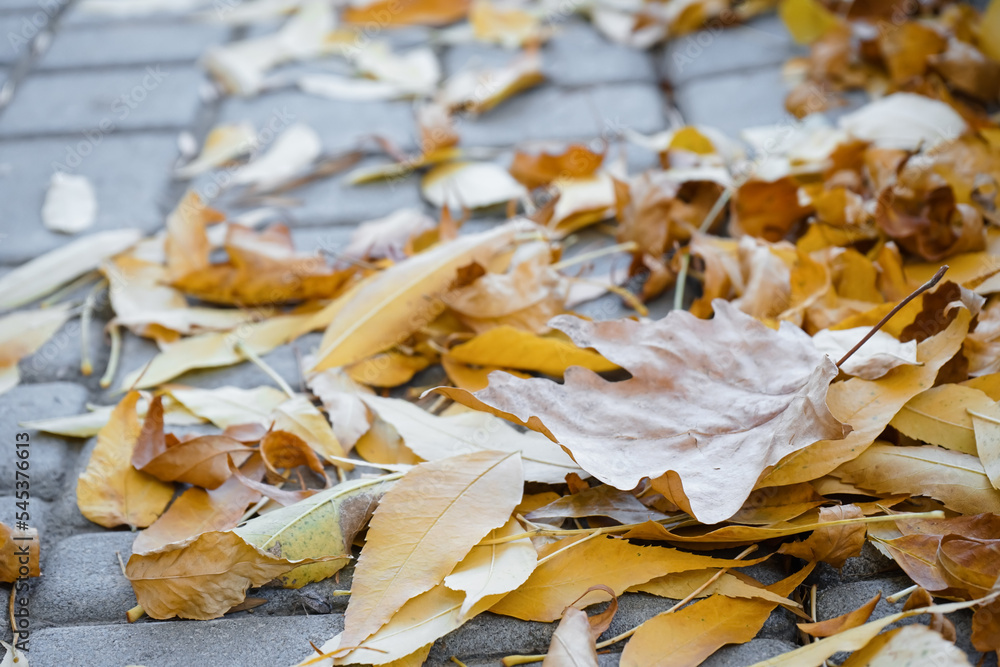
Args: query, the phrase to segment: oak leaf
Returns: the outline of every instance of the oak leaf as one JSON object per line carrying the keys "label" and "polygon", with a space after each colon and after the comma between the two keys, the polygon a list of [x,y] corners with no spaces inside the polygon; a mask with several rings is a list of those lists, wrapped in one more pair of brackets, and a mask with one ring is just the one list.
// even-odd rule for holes
{"label": "oak leaf", "polygon": [[702,321],[685,312],[673,312],[658,323],[639,323],[628,320],[593,323],[564,315],[551,323],[568,334],[578,347],[591,347],[633,374],[631,379],[612,383],[587,370],[571,366],[562,385],[543,379],[523,380],[497,373],[491,374],[489,387],[474,394],[444,387],[438,391],[476,409],[485,410],[542,433],[568,450],[582,468],[610,486],[629,491],[645,477],[658,477],[671,470],[679,475],[694,516],[704,523],[717,523],[735,514],[752,491],[762,471],[785,456],[822,439],[842,439],[850,430],[833,417],[826,405],[827,389],[838,371],[802,331],[786,323],[776,332],[719,299],[714,320]]}

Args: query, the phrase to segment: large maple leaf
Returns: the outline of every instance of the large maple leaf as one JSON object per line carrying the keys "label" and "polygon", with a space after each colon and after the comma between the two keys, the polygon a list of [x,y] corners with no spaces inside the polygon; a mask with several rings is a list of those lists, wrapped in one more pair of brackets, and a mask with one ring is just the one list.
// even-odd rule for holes
{"label": "large maple leaf", "polygon": [[626,320],[591,322],[567,315],[554,318],[549,324],[567,333],[578,347],[591,347],[633,375],[625,381],[609,381],[582,367],[569,367],[563,384],[540,378],[523,379],[501,372],[491,373],[489,386],[475,394],[453,389],[439,390],[473,408],[488,411],[542,433],[568,450],[580,466],[602,481],[622,490],[632,489],[645,477],[656,478],[672,470],[679,476],[693,515],[704,524],[718,523],[736,513],[750,494],[762,472],[785,456],[817,441],[843,438],[850,430],[833,416],[826,405],[826,393],[838,370],[801,329],[784,322],[776,332],[722,300],[714,301],[715,317],[705,321],[679,310],[656,322]]}

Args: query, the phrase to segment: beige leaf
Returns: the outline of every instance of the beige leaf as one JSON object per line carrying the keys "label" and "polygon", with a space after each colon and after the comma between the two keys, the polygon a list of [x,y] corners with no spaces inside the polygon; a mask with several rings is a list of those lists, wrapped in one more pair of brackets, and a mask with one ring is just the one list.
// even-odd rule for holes
{"label": "beige leaf", "polygon": [[232,182],[237,185],[249,185],[260,191],[269,191],[303,173],[318,158],[322,151],[322,143],[318,134],[310,127],[302,123],[296,123],[285,130],[264,153],[233,174]]}
{"label": "beige leaf", "polygon": [[181,179],[189,179],[222,165],[236,158],[254,151],[257,146],[257,134],[252,124],[248,122],[223,125],[213,128],[209,133],[199,156],[186,165],[175,170],[175,177]]}
{"label": "beige leaf", "polygon": [[568,607],[554,633],[548,650],[541,667],[598,667],[598,656],[592,635],[590,622],[586,612],[572,607]]}
{"label": "beige leaf", "polygon": [[515,94],[539,84],[545,79],[541,69],[541,58],[536,48],[524,52],[516,58],[500,67],[476,70],[466,69],[460,71],[445,81],[436,100],[453,110],[467,109],[477,114],[488,111]]}
{"label": "beige leaf", "polygon": [[[462,618],[468,617],[469,612],[485,598],[507,593],[515,589],[527,580],[536,565],[537,555],[534,547],[529,539],[525,538],[496,544],[477,544],[443,581],[449,589],[467,593],[459,613]],[[503,527],[487,533],[484,542],[519,534],[524,532],[516,518],[512,518]]]}
{"label": "beige leaf", "polygon": [[42,211],[43,224],[50,230],[69,234],[75,234],[90,228],[95,222],[97,211],[96,195],[90,181],[84,176],[55,171],[52,175]]}
{"label": "beige leaf", "polygon": [[927,150],[940,143],[956,139],[967,129],[967,124],[953,108],[944,102],[920,95],[906,92],[897,92],[865,105],[860,109],[840,118],[839,125],[856,138],[874,142],[877,146],[907,150]]}
{"label": "beige leaf", "polygon": [[526,480],[552,484],[563,483],[566,475],[572,473],[586,475],[563,450],[546,438],[534,433],[519,433],[504,421],[486,413],[468,411],[446,416],[436,416],[407,401],[365,394],[361,399],[403,437],[406,447],[425,460],[434,461],[465,453],[489,450],[520,453]]}
{"label": "beige leaf", "polygon": [[512,222],[483,233],[466,236],[411,257],[375,276],[351,294],[344,294],[345,304],[324,335],[315,371],[355,363],[403,341],[416,330],[432,321],[445,307],[441,299],[453,281],[458,268],[475,261],[483,262],[513,240],[518,232],[531,230],[531,224]]}
{"label": "beige leaf", "polygon": [[995,404],[974,412],[970,411],[972,419],[976,441],[976,449],[982,465],[994,488],[1000,490],[1000,408]]}
{"label": "beige leaf", "polygon": [[343,448],[350,450],[364,434],[368,432],[372,425],[372,418],[360,395],[373,393],[371,389],[352,380],[342,369],[332,368],[312,375],[307,381],[310,390],[322,401],[324,409],[329,416],[335,436]]}
{"label": "beige leaf", "polygon": [[474,453],[415,466],[384,496],[370,524],[366,542],[354,574],[351,599],[346,614],[342,643],[349,646],[358,645],[381,628],[406,601],[431,589],[447,575],[489,531],[504,525],[521,499],[523,482],[520,457],[516,454],[486,451]]}
{"label": "beige leaf", "polygon": [[130,392],[115,408],[108,422],[98,433],[97,444],[85,469],[77,482],[77,503],[82,514],[91,521],[109,528],[125,525],[135,528],[150,526],[163,511],[173,496],[174,486],[132,468],[131,458],[141,430],[136,408],[139,392]]}
{"label": "beige leaf", "polygon": [[14,313],[0,318],[0,394],[18,384],[20,378],[18,362],[40,350],[62,327],[69,319],[72,313],[67,303],[41,310]]}
{"label": "beige leaf", "polygon": [[289,399],[284,392],[269,386],[262,386],[251,389],[244,389],[230,386],[208,389],[172,385],[164,388],[169,394],[191,412],[207,420],[222,429],[241,424],[255,423],[268,427],[272,422],[271,414]]}
{"label": "beige leaf", "polygon": [[570,451],[582,468],[609,485],[629,491],[645,477],[658,478],[669,470],[679,475],[693,515],[704,523],[717,523],[735,514],[750,494],[762,472],[783,457],[823,438],[841,439],[849,430],[833,417],[826,405],[827,390],[837,371],[833,363],[813,346],[810,338],[799,329],[784,322],[778,332],[770,329],[721,300],[716,300],[714,320],[699,320],[684,311],[673,312],[659,322],[641,323],[629,320],[595,323],[562,315],[551,323],[566,332],[578,347],[591,347],[632,374],[629,380],[611,383],[583,368],[569,367],[562,385],[543,379],[522,380],[500,373],[491,374],[489,387],[474,394],[447,388],[437,390],[475,409],[486,410],[544,434]]}
{"label": "beige leaf", "polygon": [[451,210],[474,209],[503,204],[511,200],[520,200],[528,196],[525,190],[501,165],[485,162],[450,162],[433,168],[424,177],[421,184],[421,190],[426,200],[438,207],[447,207]]}
{"label": "beige leaf", "polygon": [[133,229],[124,229],[95,233],[76,239],[52,251],[34,259],[0,277],[0,310],[15,308],[31,302],[48,294],[60,286],[77,278],[98,267],[103,260],[126,250],[141,239],[141,231]]}
{"label": "beige leaf", "polygon": [[836,477],[878,493],[902,493],[928,496],[941,501],[950,509],[967,514],[978,514],[984,512],[1000,513],[1000,492],[992,486],[979,459],[974,456],[932,446],[910,447],[876,443],[855,459],[842,465],[832,473]]}

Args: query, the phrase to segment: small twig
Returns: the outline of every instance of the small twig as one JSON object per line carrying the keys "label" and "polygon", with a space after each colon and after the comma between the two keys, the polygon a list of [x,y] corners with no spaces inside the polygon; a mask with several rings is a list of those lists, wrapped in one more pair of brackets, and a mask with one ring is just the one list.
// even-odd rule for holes
{"label": "small twig", "polygon": [[835,364],[839,368],[895,315],[913,299],[936,285],[944,275],[950,266],[944,264],[933,277],[905,298],[898,304],[879,322],[850,350]]}
{"label": "small twig", "polygon": [[139,620],[145,615],[145,611],[141,605],[137,605],[126,612],[126,619],[128,623],[133,623]]}
{"label": "small twig", "polygon": [[886,597],[885,600],[890,603],[893,604],[897,603],[899,600],[907,596],[919,588],[919,585],[915,584],[896,593]]}
{"label": "small twig", "polygon": [[118,560],[123,577],[128,578],[126,571],[126,567],[120,552],[116,550],[115,554]]}
{"label": "small twig", "polygon": [[633,241],[628,241],[581,254],[558,262],[551,265],[551,268],[558,271],[566,268],[611,254],[622,252],[635,252],[639,247],[637,243]]}
{"label": "small twig", "polygon": [[93,366],[90,359],[90,351],[89,330],[90,324],[93,318],[93,313],[96,303],[97,296],[100,292],[107,284],[106,279],[101,279],[92,287],[85,300],[81,314],[81,373],[85,376],[91,375],[93,371]]}
{"label": "small twig", "polygon": [[296,397],[294,392],[285,380],[242,340],[237,340],[234,344],[234,349],[248,360],[255,364],[266,374],[291,398]]}
{"label": "small twig", "polygon": [[117,370],[120,358],[121,344],[121,335],[119,326],[115,324],[111,324],[108,329],[110,340],[110,353],[105,373],[100,380],[100,385],[103,389],[109,387]]}
{"label": "small twig", "polygon": [[86,273],[70,283],[61,288],[39,303],[39,308],[48,308],[57,303],[64,297],[87,285],[100,277],[99,271],[94,270]]}
{"label": "small twig", "polygon": [[[675,285],[673,310],[681,310],[683,306],[684,291],[690,262],[690,254],[686,249],[681,258],[681,265]],[[723,192],[716,201],[703,221],[700,226],[698,232],[704,234],[710,229],[716,218],[728,202],[735,190],[735,186],[729,186]]]}

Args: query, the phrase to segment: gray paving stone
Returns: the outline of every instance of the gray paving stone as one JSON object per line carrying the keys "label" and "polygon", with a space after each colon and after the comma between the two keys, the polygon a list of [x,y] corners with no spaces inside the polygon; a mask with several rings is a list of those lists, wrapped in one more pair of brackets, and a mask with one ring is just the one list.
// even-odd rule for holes
{"label": "gray paving stone", "polygon": [[[27,522],[29,527],[37,529],[40,535],[43,550],[50,548],[54,543],[48,539],[48,520],[51,502],[32,497],[29,502],[27,510],[30,518]],[[17,520],[17,514],[24,512],[17,505],[20,501],[13,495],[0,496],[0,522],[12,528]]]}
{"label": "gray paving stone", "polygon": [[656,86],[645,84],[596,85],[588,89],[566,90],[547,85],[524,92],[506,101],[496,108],[478,117],[459,117],[455,123],[465,146],[511,146],[526,140],[559,140],[617,136],[627,128],[647,135],[665,128],[664,103]]}
{"label": "gray paving stone", "polygon": [[[110,12],[95,10],[84,1],[77,1],[72,4],[61,17],[60,22],[63,27],[73,27],[79,25],[102,24],[128,24],[142,22],[185,21],[194,22],[196,18],[195,14],[190,8],[188,3],[179,3],[174,7],[163,4],[156,11],[140,10],[132,12]],[[204,3],[210,10],[213,4],[210,0]]]}
{"label": "gray paving stone", "polygon": [[[559,27],[557,32],[542,50],[542,69],[547,79],[556,85],[575,86],[632,81],[655,82],[656,75],[652,60],[646,52],[610,42],[588,23],[575,21]],[[502,66],[517,56],[518,52],[500,47],[474,43],[453,46],[448,50],[443,60],[444,71],[449,76],[459,71],[470,68]]]}
{"label": "gray paving stone", "polygon": [[[792,118],[784,109],[784,99],[787,92],[778,66],[756,70],[695,79],[677,89],[674,99],[686,123],[712,126],[735,138],[743,128],[787,122]],[[733,113],[738,108],[740,113]]]}
{"label": "gray paving stone", "polygon": [[260,130],[266,127],[279,131],[292,123],[301,122],[311,126],[321,137],[325,151],[331,154],[354,148],[362,138],[377,134],[388,139],[403,149],[415,148],[415,128],[411,104],[407,102],[351,102],[326,99],[291,90],[285,90],[248,99],[231,97],[224,100],[220,108],[219,123],[250,120]]}
{"label": "gray paving stone", "polygon": [[173,62],[195,62],[209,46],[226,41],[232,29],[225,26],[200,23],[157,23],[132,25],[89,26],[59,31],[49,49],[39,62],[38,69],[141,65],[152,65]]}
{"label": "gray paving stone", "polygon": [[38,580],[32,594],[33,619],[39,627],[53,625],[58,626],[85,623],[125,623],[125,612],[137,603],[131,585],[122,573],[116,552],[120,553],[123,561],[127,561],[130,555],[134,534],[130,532],[104,532],[69,537],[55,546],[47,556],[44,576]]}
{"label": "gray paving stone", "polygon": [[702,667],[744,667],[799,648],[795,643],[774,639],[758,638],[744,644],[725,646],[701,663]]}
{"label": "gray paving stone", "polygon": [[0,136],[77,133],[92,129],[105,135],[120,130],[179,128],[185,127],[193,121],[200,104],[199,87],[205,76],[198,70],[186,65],[170,64],[104,72],[44,73],[32,75],[22,82],[18,92],[0,120]]}
{"label": "gray paving stone", "polygon": [[20,264],[64,244],[72,237],[50,231],[42,225],[41,212],[53,171],[61,170],[86,176],[94,186],[97,203],[97,216],[91,231],[134,227],[150,233],[162,226],[170,206],[164,199],[169,185],[169,171],[177,157],[176,134],[172,132],[146,135],[113,135],[107,136],[78,134],[68,139],[0,140],[0,165],[8,165],[0,174],[0,232],[8,235],[0,245],[0,264]]}
{"label": "gray paving stone", "polygon": [[663,51],[663,70],[666,77],[675,87],[690,81],[728,72],[780,67],[789,58],[808,53],[807,48],[795,44],[780,18],[773,14],[757,18],[744,25],[737,25],[718,18],[710,23],[709,29],[690,34],[668,42]]}
{"label": "gray paving stone", "polygon": [[97,389],[110,353],[109,342],[104,334],[105,320],[96,318],[90,321],[88,329],[88,349],[93,370],[90,376],[84,376],[81,369],[82,351],[81,333],[82,323],[79,318],[74,318],[67,323],[33,355],[22,360],[19,364],[23,383],[60,382],[70,382],[93,391]]}
{"label": "gray paving stone", "polygon": [[49,530],[43,540],[46,549],[42,555],[43,567],[47,562],[51,551],[48,547],[60,544],[64,540],[75,535],[98,533],[102,534],[108,532],[104,528],[86,519],[79,510],[76,495],[78,478],[85,468],[96,445],[96,437],[85,441],[69,439],[71,451],[75,451],[75,456],[67,462],[66,489],[51,504],[47,525]]}
{"label": "gray paving stone", "polygon": [[81,387],[67,383],[46,383],[18,386],[0,396],[0,433],[3,439],[0,448],[0,493],[5,496],[14,495],[17,454],[15,434],[26,432],[29,436],[30,466],[28,471],[31,497],[50,501],[66,490],[66,464],[72,461],[71,451],[64,439],[24,429],[18,426],[18,422],[47,417],[67,416],[81,413],[87,400],[87,392]]}
{"label": "gray paving stone", "polygon": [[811,578],[820,586],[824,587],[876,577],[884,578],[893,574],[901,574],[901,571],[894,561],[884,556],[868,542],[866,541],[859,556],[848,559],[839,571],[826,563],[820,563]]}
{"label": "gray paving stone", "polygon": [[48,17],[42,12],[19,12],[0,15],[0,64],[7,64],[16,62],[26,56],[30,51],[30,43],[39,32],[48,26]]}
{"label": "gray paving stone", "polygon": [[262,618],[252,615],[244,615],[240,618],[192,622],[179,621],[143,622],[132,625],[63,627],[39,630],[31,637],[30,656],[32,664],[71,667],[107,667],[111,665],[148,665],[158,667],[189,667],[193,665],[211,665],[215,667],[245,667],[249,665],[289,665],[309,655],[311,651],[309,640],[319,645],[341,631],[343,624],[340,615],[275,618]]}

